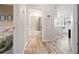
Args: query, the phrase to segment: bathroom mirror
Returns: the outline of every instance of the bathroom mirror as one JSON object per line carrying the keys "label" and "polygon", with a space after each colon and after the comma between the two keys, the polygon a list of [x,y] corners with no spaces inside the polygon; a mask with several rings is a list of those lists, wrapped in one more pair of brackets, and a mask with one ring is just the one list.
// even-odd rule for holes
{"label": "bathroom mirror", "polygon": [[[67,15],[63,15],[65,16],[57,17],[56,18],[54,21],[54,24],[56,32],[57,33],[61,33],[59,34],[64,33],[68,33],[68,29],[71,29],[72,19],[72,17]],[[60,30],[59,31],[59,29],[60,29]]]}

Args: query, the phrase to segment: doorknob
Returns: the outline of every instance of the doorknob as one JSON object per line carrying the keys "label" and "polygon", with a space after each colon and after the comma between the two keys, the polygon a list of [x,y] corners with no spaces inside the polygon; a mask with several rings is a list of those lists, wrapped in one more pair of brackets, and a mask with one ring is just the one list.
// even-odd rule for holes
{"label": "doorknob", "polygon": [[76,23],[79,25],[79,22]]}
{"label": "doorknob", "polygon": [[79,43],[77,41],[77,46],[79,46]]}
{"label": "doorknob", "polygon": [[16,27],[13,27],[13,31],[15,28]]}

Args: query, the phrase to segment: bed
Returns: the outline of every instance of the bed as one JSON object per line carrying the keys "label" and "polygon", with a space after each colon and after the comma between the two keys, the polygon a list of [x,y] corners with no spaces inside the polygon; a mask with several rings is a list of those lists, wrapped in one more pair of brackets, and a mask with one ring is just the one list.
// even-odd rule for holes
{"label": "bed", "polygon": [[13,44],[13,33],[11,28],[0,28],[0,53],[1,53],[5,52],[12,48]]}

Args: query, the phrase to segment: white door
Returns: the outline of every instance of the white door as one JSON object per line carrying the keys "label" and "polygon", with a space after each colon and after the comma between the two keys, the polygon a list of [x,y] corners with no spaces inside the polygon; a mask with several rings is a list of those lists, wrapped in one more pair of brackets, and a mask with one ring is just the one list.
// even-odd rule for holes
{"label": "white door", "polygon": [[14,15],[13,13],[14,17],[14,28],[15,26],[14,33],[14,39],[13,52],[17,54],[19,53],[22,54],[23,52],[24,46],[26,41],[27,35],[26,34],[27,28],[26,23],[27,25],[26,21],[27,23],[26,19],[27,21],[27,10],[26,5],[14,5],[14,11],[13,9]]}

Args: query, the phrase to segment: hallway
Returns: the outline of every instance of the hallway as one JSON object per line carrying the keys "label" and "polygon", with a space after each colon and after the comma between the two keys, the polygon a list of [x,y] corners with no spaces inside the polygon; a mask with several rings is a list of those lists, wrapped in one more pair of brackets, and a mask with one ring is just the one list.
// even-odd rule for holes
{"label": "hallway", "polygon": [[37,5],[29,4],[28,5],[26,4],[24,5],[14,5],[14,12],[15,10],[14,15],[14,29],[15,27],[14,34],[15,34],[14,37],[14,52],[15,54],[19,53],[26,54],[69,54],[76,53],[78,52],[77,47],[78,49],[77,42],[78,42],[77,39],[78,41],[77,36],[77,26],[76,28],[77,24],[76,25],[77,21],[77,16],[76,18],[77,12],[77,5],[67,4],[69,5],[63,4],[59,5],[53,4],[35,4]]}

